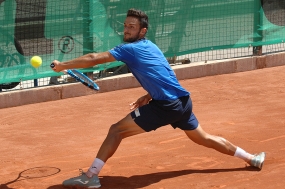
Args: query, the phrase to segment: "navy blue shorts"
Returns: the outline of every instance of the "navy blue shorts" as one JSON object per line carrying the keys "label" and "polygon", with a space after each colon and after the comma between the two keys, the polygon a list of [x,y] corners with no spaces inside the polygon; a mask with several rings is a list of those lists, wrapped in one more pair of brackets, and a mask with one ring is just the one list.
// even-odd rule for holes
{"label": "navy blue shorts", "polygon": [[164,100],[151,100],[148,104],[138,108],[131,113],[131,115],[137,125],[147,132],[151,131],[163,126],[170,124],[174,128],[179,128],[182,130],[195,130],[198,126],[198,121],[192,111],[192,102],[190,96],[184,96],[172,101]]}

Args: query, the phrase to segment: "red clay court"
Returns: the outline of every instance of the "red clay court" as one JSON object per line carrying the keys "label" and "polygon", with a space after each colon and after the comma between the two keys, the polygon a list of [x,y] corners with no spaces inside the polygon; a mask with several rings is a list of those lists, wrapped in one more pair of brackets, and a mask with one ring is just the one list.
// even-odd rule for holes
{"label": "red clay court", "polygon": [[[273,189],[284,188],[285,182],[285,88],[284,84],[285,72],[285,66],[274,67],[245,72],[192,79],[180,81],[183,86],[190,91],[194,106],[194,112],[204,129],[210,133],[221,136],[227,139],[251,153],[265,151],[267,155],[262,172],[250,167],[240,159],[224,155],[196,144],[189,140],[180,129],[175,130],[168,126],[161,128],[156,131],[131,137],[124,140],[114,156],[108,161],[99,175],[103,189],[136,189],[140,188],[151,189],[215,189],[219,188],[242,189]],[[111,124],[116,122],[129,112],[129,104],[146,92],[141,88],[135,88],[55,101],[21,106],[12,108],[0,109],[1,120],[0,127],[1,139],[0,158],[0,179],[1,189],[64,189],[61,185],[62,181],[79,174],[78,169],[87,169],[95,157],[100,145],[104,139]],[[61,171],[51,176],[12,182],[18,177],[20,172],[33,167],[54,167]]]}

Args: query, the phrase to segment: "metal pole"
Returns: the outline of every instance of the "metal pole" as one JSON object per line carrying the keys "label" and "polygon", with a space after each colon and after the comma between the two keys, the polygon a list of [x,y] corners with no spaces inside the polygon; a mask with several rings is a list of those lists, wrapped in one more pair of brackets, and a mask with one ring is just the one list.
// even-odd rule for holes
{"label": "metal pole", "polygon": [[[262,32],[260,29],[260,28],[262,24],[261,14],[262,4],[260,0],[255,0],[254,3],[254,24],[253,29],[254,27],[253,36],[253,41],[256,42],[261,42],[263,37]],[[254,44],[253,49],[253,56],[261,56],[262,54],[262,46],[255,46]]]}

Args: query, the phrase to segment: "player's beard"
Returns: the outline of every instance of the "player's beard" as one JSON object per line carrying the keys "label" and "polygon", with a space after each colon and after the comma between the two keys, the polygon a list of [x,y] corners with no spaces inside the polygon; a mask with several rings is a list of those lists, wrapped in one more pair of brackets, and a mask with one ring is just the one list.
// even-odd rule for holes
{"label": "player's beard", "polygon": [[139,33],[141,32],[138,32],[138,34],[136,36],[128,38],[125,37],[125,34],[123,40],[125,42],[127,42],[131,43],[137,41],[139,38]]}

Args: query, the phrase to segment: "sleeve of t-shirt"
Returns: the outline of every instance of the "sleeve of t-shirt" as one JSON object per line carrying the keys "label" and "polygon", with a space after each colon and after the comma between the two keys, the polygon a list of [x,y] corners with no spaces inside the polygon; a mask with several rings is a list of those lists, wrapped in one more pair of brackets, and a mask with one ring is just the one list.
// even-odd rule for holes
{"label": "sleeve of t-shirt", "polygon": [[134,52],[131,44],[121,44],[110,50],[109,51],[112,55],[117,61],[128,62],[128,60],[132,59],[134,56]]}

